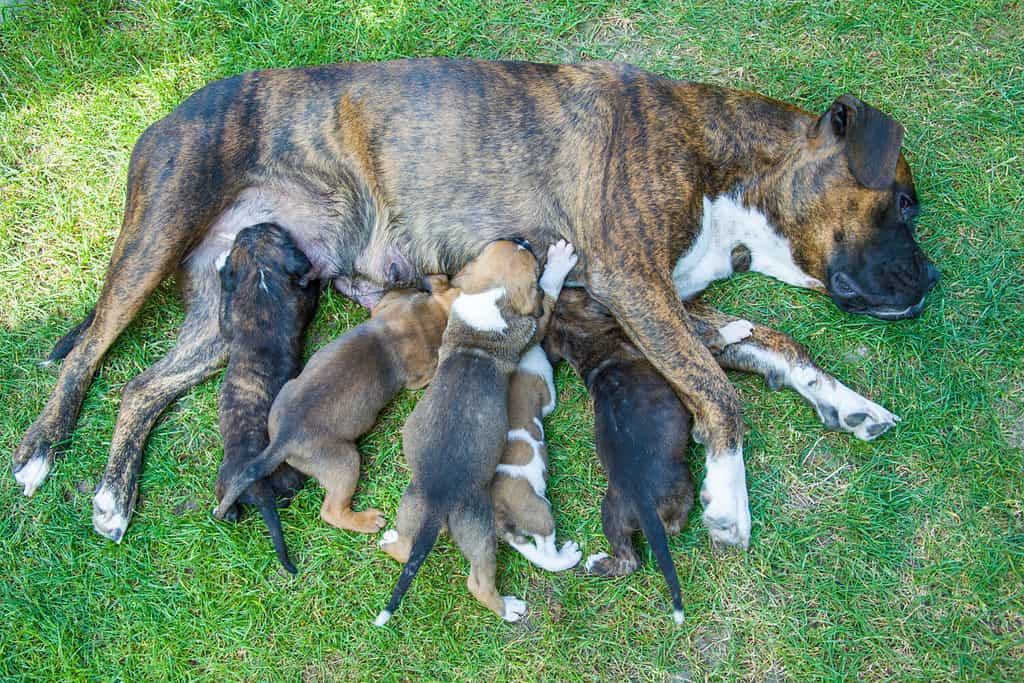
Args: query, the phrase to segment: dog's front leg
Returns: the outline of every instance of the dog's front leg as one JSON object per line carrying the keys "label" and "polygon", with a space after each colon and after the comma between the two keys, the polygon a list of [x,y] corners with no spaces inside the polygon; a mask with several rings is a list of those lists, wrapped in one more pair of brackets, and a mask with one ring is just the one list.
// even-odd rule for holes
{"label": "dog's front leg", "polygon": [[706,450],[706,474],[701,493],[704,508],[703,519],[713,540],[724,544],[748,547],[751,527],[742,450],[743,426],[738,398],[734,388],[709,351],[690,328],[671,282],[653,269],[624,268],[621,263],[609,268],[592,262],[587,272],[587,287],[593,296],[609,308],[629,337],[671,385],[695,418],[693,436]]}

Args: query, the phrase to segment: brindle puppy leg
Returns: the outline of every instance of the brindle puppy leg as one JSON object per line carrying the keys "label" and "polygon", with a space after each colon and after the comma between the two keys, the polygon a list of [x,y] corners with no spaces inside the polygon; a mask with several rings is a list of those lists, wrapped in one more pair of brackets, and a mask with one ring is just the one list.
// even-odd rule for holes
{"label": "brindle puppy leg", "polygon": [[608,267],[592,261],[587,274],[587,288],[595,298],[610,310],[630,338],[671,385],[695,418],[693,432],[694,440],[705,445],[707,473],[702,487],[701,498],[704,505],[703,519],[712,539],[719,543],[748,547],[751,527],[742,450],[743,426],[738,398],[734,388],[707,348],[690,328],[670,280],[658,271],[658,263],[646,265],[638,257],[625,264]]}
{"label": "brindle puppy leg", "polygon": [[144,444],[159,415],[173,399],[213,375],[226,362],[227,350],[219,331],[218,314],[219,283],[212,264],[208,264],[195,279],[185,296],[189,308],[175,345],[161,360],[129,382],[125,388],[111,445],[108,466],[93,499],[93,525],[98,533],[116,542],[120,542],[134,508],[138,476],[141,468]]}
{"label": "brindle puppy leg", "polygon": [[635,571],[639,565],[639,558],[632,544],[632,534],[639,529],[639,523],[614,489],[609,488],[602,501],[602,529],[611,546],[612,554],[600,553],[589,556],[584,566],[588,572],[601,576],[626,576]]}
{"label": "brindle puppy leg", "polygon": [[466,585],[473,596],[505,621],[516,622],[526,613],[527,603],[513,596],[501,596],[496,589],[496,539],[494,529],[494,516],[489,498],[461,510],[453,511],[449,519],[451,536],[470,563],[470,571]]}
{"label": "brindle puppy leg", "polygon": [[691,317],[694,327],[706,338],[727,331],[718,348],[711,348],[722,367],[763,375],[772,391],[787,386],[798,392],[815,408],[821,421],[830,429],[846,431],[863,440],[871,440],[882,434],[900,421],[899,417],[850,389],[815,364],[804,347],[785,334],[755,323],[748,338],[732,341],[727,332],[738,329],[737,325],[751,324],[700,303],[686,303],[684,307]]}

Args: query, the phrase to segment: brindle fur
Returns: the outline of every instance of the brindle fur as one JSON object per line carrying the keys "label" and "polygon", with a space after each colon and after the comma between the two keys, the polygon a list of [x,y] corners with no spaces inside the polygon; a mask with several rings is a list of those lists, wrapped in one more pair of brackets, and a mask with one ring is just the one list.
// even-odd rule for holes
{"label": "brindle fur", "polygon": [[[262,224],[241,230],[221,271],[222,296],[221,331],[228,342],[229,358],[218,401],[219,422],[224,454],[215,486],[218,499],[223,498],[226,484],[260,455],[269,442],[267,422],[272,403],[284,384],[299,373],[302,363],[304,331],[315,314],[320,288],[315,284],[302,285],[311,265],[282,228],[273,224]],[[306,479],[286,464],[252,480],[244,490],[235,493],[228,505],[233,509],[235,502],[256,506],[267,526],[279,561],[288,572],[295,574],[296,569],[289,558],[276,508],[276,495],[290,497]]]}
{"label": "brindle fur", "polygon": [[373,317],[316,352],[298,377],[285,385],[271,408],[269,423],[270,443],[260,456],[226,483],[226,491],[215,517],[224,513],[237,494],[284,462],[313,477],[326,489],[320,518],[337,528],[367,533],[377,532],[384,524],[383,512],[373,508],[356,513],[350,508],[360,472],[360,457],[356,445],[357,439],[372,428],[379,412],[402,388],[417,389],[427,385],[437,368],[437,353],[453,299],[460,290],[449,287],[446,276],[428,277],[430,293],[414,290],[396,290],[388,293],[373,310]]}
{"label": "brindle fur", "polygon": [[[820,117],[755,94],[665,78],[625,65],[598,62],[565,66],[430,59],[253,72],[210,83],[141,135],[131,157],[124,221],[92,322],[67,356],[51,398],[13,456],[14,468],[49,468],[56,446],[70,434],[87,388],[104,355],[160,282],[180,268],[193,280],[221,248],[221,238],[260,220],[279,222],[290,231],[322,277],[350,283],[360,277],[389,289],[422,273],[456,271],[491,240],[515,232],[542,248],[561,237],[576,245],[581,257],[580,279],[591,294],[610,309],[632,341],[672,385],[695,418],[694,437],[707,445],[709,458],[741,451],[742,422],[736,393],[679,308],[669,273],[700,229],[703,197],[735,193],[740,201],[767,214],[793,246],[796,262],[824,283],[833,253],[855,251],[876,237],[879,216],[903,188],[913,197],[911,172],[901,156],[888,190],[869,190],[850,173],[846,143],[829,112]],[[170,395],[138,405],[137,384],[126,395],[112,445],[108,477],[120,482],[113,511],[128,518],[143,439]],[[181,344],[202,343],[208,357],[215,339],[209,293],[189,298],[190,314]],[[747,532],[732,513],[706,520],[718,541],[745,544]],[[174,395],[210,374],[223,352],[168,384]],[[898,274],[906,285],[922,267],[919,248]]]}

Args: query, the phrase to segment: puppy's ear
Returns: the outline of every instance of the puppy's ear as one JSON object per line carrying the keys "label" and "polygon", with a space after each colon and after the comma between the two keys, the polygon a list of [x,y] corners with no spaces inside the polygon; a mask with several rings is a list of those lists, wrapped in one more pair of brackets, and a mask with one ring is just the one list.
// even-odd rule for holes
{"label": "puppy's ear", "polygon": [[237,275],[232,266],[229,257],[220,268],[219,273],[222,292],[233,292],[237,285]]}
{"label": "puppy's ear", "polygon": [[432,274],[422,278],[421,285],[423,289],[433,295],[442,294],[452,287],[446,274]]}
{"label": "puppy's ear", "polygon": [[304,254],[297,249],[289,249],[286,254],[283,265],[285,273],[292,279],[297,279],[299,287],[306,288],[314,278],[312,276],[312,264]]}
{"label": "puppy's ear", "polygon": [[510,285],[506,287],[507,294],[510,305],[517,315],[537,318],[543,314],[543,294],[534,281],[531,280],[522,284]]}

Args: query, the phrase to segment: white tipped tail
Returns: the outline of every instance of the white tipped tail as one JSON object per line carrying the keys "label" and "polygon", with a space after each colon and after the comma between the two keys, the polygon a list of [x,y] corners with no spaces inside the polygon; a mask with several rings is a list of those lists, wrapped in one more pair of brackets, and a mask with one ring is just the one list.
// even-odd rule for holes
{"label": "white tipped tail", "polygon": [[392,612],[386,610],[382,610],[376,618],[374,622],[375,626],[382,627],[389,621],[392,616]]}
{"label": "white tipped tail", "polygon": [[682,624],[684,621],[684,612],[681,610],[673,610],[673,619],[676,624]]}

